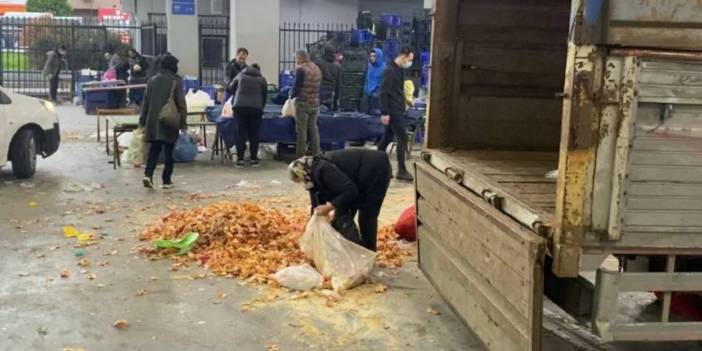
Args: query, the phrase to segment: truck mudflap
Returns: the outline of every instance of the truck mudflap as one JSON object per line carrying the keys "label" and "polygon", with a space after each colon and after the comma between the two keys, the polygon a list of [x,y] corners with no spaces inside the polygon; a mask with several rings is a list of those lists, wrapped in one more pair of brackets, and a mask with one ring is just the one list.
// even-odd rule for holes
{"label": "truck mudflap", "polygon": [[490,350],[541,350],[543,274],[545,239],[526,228],[424,161],[416,163],[417,211],[417,222],[419,246],[419,266],[434,286],[462,320],[476,333]]}

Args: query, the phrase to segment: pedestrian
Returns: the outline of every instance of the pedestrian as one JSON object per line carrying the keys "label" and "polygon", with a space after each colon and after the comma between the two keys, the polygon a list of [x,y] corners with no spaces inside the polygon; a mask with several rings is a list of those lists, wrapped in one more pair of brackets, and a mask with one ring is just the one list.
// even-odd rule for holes
{"label": "pedestrian", "polygon": [[59,75],[62,63],[66,55],[67,50],[65,45],[60,45],[46,53],[47,57],[43,68],[42,73],[49,81],[49,99],[53,102],[57,102],[57,94],[59,79]]}
{"label": "pedestrian", "polygon": [[227,93],[225,97],[225,101],[227,100],[236,93],[230,86],[235,77],[245,68],[247,67],[246,60],[248,57],[249,53],[246,48],[242,47],[238,48],[235,56],[226,66],[226,76],[227,80],[225,86],[227,86]]}
{"label": "pedestrian", "polygon": [[384,133],[378,146],[378,150],[385,151],[392,140],[396,141],[396,149],[398,165],[398,170],[395,178],[402,181],[413,181],[413,177],[406,168],[405,157],[407,141],[407,131],[403,120],[406,109],[406,102],[404,92],[404,69],[410,68],[413,62],[414,56],[412,49],[406,46],[401,48],[397,57],[388,66],[383,72],[379,96],[381,105],[381,122],[385,125],[384,129]]}
{"label": "pedestrian", "polygon": [[363,112],[368,113],[379,108],[379,97],[382,75],[386,67],[382,50],[375,47],[369,54],[366,76],[364,87],[364,105]]}
{"label": "pedestrian", "polygon": [[336,58],[333,48],[329,46],[325,46],[321,57],[314,61],[320,69],[322,76],[320,87],[320,104],[324,106],[329,110],[332,111],[336,110],[338,98],[339,98],[341,68],[339,64],[335,62]]}
{"label": "pedestrian", "polygon": [[[134,48],[129,48],[128,52],[129,74],[130,72],[129,81],[129,85],[138,84],[144,84],[147,82],[150,65],[146,57],[142,55]],[[143,95],[144,89],[129,89],[129,99],[132,104],[140,105],[143,99]]]}
{"label": "pedestrian", "polygon": [[[116,79],[127,83],[129,74],[129,68],[130,68],[128,60],[124,59],[117,51],[113,45],[108,44],[106,48],[105,57],[108,62],[108,69],[114,70]],[[126,103],[126,90],[121,89],[113,91],[114,97],[118,105],[113,107],[120,108]]]}
{"label": "pedestrian", "polygon": [[171,55],[163,55],[160,60],[160,68],[159,73],[148,81],[139,121],[139,127],[144,128],[145,142],[151,144],[148,155],[143,183],[146,188],[153,188],[153,175],[161,154],[163,150],[165,160],[161,188],[168,189],[173,186],[172,175],[174,166],[173,151],[179,136],[179,129],[171,127],[161,122],[160,114],[163,107],[170,99],[174,99],[181,122],[180,130],[187,130],[187,108],[183,92],[182,78],[177,74],[179,60]]}
{"label": "pedestrian", "polygon": [[308,52],[304,50],[300,50],[295,53],[295,58],[297,66],[294,85],[291,91],[291,97],[295,99],[295,113],[297,140],[296,141],[296,152],[299,157],[306,155],[307,151],[308,135],[310,143],[309,150],[312,155],[317,155],[320,151],[320,141],[317,120],[319,110],[320,98],[319,99],[322,74],[318,66],[311,61]]}
{"label": "pedestrian", "polygon": [[[267,98],[267,83],[265,79],[262,75],[260,66],[255,63],[243,69],[232,81],[230,85],[234,92],[233,104],[234,116],[237,120],[237,140],[236,144],[237,156],[236,167],[259,166],[258,152],[259,142],[259,135],[262,119],[263,112]],[[250,154],[250,160],[245,162],[246,141],[249,140]]]}
{"label": "pedestrian", "polygon": [[[291,163],[289,167],[289,176],[295,182],[304,184],[310,194],[313,211],[320,215],[327,215],[334,210],[332,226],[347,239],[373,251],[376,251],[378,218],[389,185],[391,174],[391,168],[387,154],[379,151],[364,149],[349,149],[327,153],[323,156],[305,156]],[[358,211],[358,228],[354,221]]]}

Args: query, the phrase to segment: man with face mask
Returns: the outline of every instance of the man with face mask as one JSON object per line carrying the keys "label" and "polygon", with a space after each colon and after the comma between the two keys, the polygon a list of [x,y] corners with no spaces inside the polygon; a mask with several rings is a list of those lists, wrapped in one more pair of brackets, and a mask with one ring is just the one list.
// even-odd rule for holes
{"label": "man with face mask", "polygon": [[381,105],[381,121],[385,126],[385,130],[382,138],[378,146],[379,151],[385,151],[390,143],[394,140],[396,144],[398,163],[398,171],[396,175],[396,180],[407,181],[413,181],[413,177],[408,171],[405,164],[405,157],[407,138],[406,129],[403,119],[406,109],[406,105],[404,93],[404,70],[409,69],[412,65],[414,57],[413,50],[407,46],[401,48],[395,60],[389,64],[383,73],[382,78],[379,97]]}
{"label": "man with face mask", "polygon": [[57,93],[59,78],[59,74],[61,66],[66,54],[66,45],[60,45],[55,49],[47,52],[47,58],[43,67],[42,74],[49,79],[49,99],[53,102],[57,102]]}

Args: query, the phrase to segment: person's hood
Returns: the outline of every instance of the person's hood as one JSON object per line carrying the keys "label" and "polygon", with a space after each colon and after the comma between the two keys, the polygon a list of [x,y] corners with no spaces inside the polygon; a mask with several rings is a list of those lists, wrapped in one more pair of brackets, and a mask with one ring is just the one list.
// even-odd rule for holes
{"label": "person's hood", "polygon": [[384,55],[382,50],[378,48],[373,49],[376,55],[376,62],[372,66],[379,67],[384,65]]}
{"label": "person's hood", "polygon": [[261,75],[260,71],[253,67],[249,66],[248,66],[242,70],[243,73],[247,75],[256,77]]}

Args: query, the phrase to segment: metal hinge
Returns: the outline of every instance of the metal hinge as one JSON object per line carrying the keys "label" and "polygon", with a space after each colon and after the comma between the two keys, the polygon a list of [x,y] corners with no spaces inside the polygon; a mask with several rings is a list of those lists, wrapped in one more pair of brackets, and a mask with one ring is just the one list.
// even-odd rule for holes
{"label": "metal hinge", "polygon": [[453,180],[457,183],[462,184],[465,175],[465,171],[451,167],[447,167],[444,172],[449,178]]}

